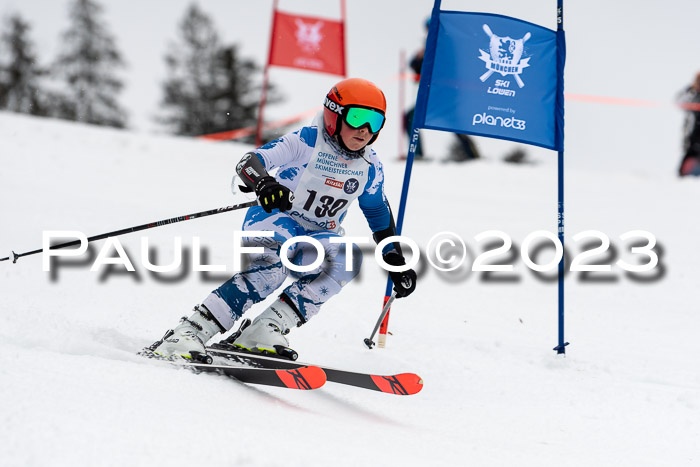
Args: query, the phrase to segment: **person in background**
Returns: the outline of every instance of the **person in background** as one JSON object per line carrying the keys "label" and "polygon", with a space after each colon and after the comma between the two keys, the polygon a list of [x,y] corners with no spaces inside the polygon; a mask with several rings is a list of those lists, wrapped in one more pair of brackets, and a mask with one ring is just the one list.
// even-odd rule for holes
{"label": "person in background", "polygon": [[683,147],[684,154],[679,169],[679,176],[693,175],[697,176],[700,175],[700,72],[698,72],[692,84],[680,93],[678,100],[679,104],[686,109],[686,116],[684,128]]}
{"label": "person in background", "polygon": [[[464,134],[459,134],[455,133],[457,140],[450,148],[451,154],[445,159],[456,161],[466,161],[479,158],[480,156],[472,138]],[[413,80],[417,86],[420,81],[421,72],[425,48],[422,48],[413,56],[409,63],[409,67],[413,72]],[[408,110],[404,116],[404,128],[410,142],[413,118],[415,111],[415,106]],[[422,160],[424,156],[421,139],[420,137],[415,152],[415,159]],[[429,27],[430,19],[425,22],[425,26],[426,34]]]}
{"label": "person in background", "polygon": [[[424,49],[420,49],[410,61],[409,66],[413,72],[413,80],[416,86],[418,86],[423,59]],[[404,129],[409,139],[409,145],[410,143],[413,118],[415,113],[415,106],[413,106],[405,113],[403,121]],[[423,160],[422,138],[419,138],[415,151],[414,158],[418,160]]]}

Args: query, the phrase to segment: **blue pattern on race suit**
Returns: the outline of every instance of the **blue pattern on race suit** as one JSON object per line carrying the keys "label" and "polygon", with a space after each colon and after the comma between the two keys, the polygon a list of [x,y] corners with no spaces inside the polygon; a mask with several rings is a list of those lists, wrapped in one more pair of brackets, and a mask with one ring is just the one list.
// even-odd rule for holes
{"label": "blue pattern on race suit", "polygon": [[[344,244],[330,243],[330,239],[340,235],[329,231],[306,231],[284,213],[275,212],[267,214],[261,207],[257,206],[249,209],[243,227],[243,231],[274,231],[274,237],[250,237],[244,240],[244,247],[263,247],[263,252],[248,255],[250,264],[245,271],[236,274],[230,279],[212,292],[229,306],[232,321],[238,320],[252,305],[263,300],[282,285],[288,277],[295,279],[284,291],[292,300],[303,317],[307,320],[318,313],[322,305],[335,295],[359,273],[362,260],[362,250],[356,245],[352,245],[352,260],[350,271],[346,271],[346,254]],[[323,246],[325,260],[315,269],[309,272],[299,273],[289,269],[282,264],[280,257],[281,245],[288,239],[297,236],[311,236]],[[317,251],[313,245],[300,241],[288,249],[287,256],[292,264],[299,266],[305,266],[313,263],[317,257]]]}

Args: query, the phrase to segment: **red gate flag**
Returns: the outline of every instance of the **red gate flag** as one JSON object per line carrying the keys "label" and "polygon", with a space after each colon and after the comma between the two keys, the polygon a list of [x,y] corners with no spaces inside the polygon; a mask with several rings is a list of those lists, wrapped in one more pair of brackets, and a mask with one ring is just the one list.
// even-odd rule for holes
{"label": "red gate flag", "polygon": [[345,76],[344,22],[305,16],[291,15],[275,11],[272,33],[269,60],[268,64],[309,70]]}

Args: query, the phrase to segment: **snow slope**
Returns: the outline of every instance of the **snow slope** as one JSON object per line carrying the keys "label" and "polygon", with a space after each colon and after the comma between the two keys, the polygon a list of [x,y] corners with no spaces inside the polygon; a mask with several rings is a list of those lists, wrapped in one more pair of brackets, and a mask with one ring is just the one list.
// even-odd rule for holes
{"label": "snow slope", "polygon": [[[137,271],[104,268],[92,273],[88,256],[44,273],[40,254],[0,264],[0,401],[0,464],[10,466],[315,466],[378,463],[385,465],[497,466],[602,465],[657,466],[697,465],[700,430],[700,377],[697,370],[699,316],[695,302],[700,224],[692,217],[700,188],[696,180],[678,180],[667,157],[665,170],[639,164],[633,171],[600,166],[607,154],[579,157],[585,134],[573,128],[568,141],[574,161],[567,171],[567,248],[573,256],[583,249],[570,239],[576,233],[595,228],[609,236],[616,255],[596,257],[600,262],[636,261],[620,234],[641,228],[657,236],[661,263],[650,275],[629,275],[614,266],[610,274],[569,273],[566,285],[568,355],[556,356],[557,281],[536,277],[517,255],[511,258],[516,271],[488,276],[464,268],[448,274],[424,267],[416,293],[393,307],[388,348],[369,351],[362,344],[378,318],[386,279],[367,249],[362,275],[308,324],[289,335],[303,360],[342,368],[380,372],[415,371],[425,378],[425,390],[413,397],[396,397],[329,383],[319,391],[303,392],[241,384],[221,377],[191,374],[140,359],[134,353],[155,340],[228,276],[223,273],[194,273],[190,266],[169,274],[151,274],[140,264],[141,236],[146,236],[162,264],[172,259],[175,236],[189,249],[200,236],[206,263],[232,265],[232,234],[243,220],[240,211],[185,222],[120,237]],[[249,147],[127,132],[0,113],[2,180],[0,187],[0,257],[41,247],[43,230],[78,230],[89,235],[233,204],[229,185],[235,162]],[[529,232],[556,229],[556,158],[546,151],[530,151],[530,164],[514,166],[500,162],[506,143],[479,141],[485,158],[467,164],[416,163],[404,231],[424,249],[432,235],[445,230],[459,235],[469,245],[468,266],[484,245],[473,238],[481,232],[498,229],[512,237],[516,252]],[[389,150],[385,160],[388,195],[397,210],[404,166]],[[371,235],[356,206],[344,224],[349,236]],[[573,104],[568,123],[584,120]],[[538,262],[552,258],[548,249]]]}

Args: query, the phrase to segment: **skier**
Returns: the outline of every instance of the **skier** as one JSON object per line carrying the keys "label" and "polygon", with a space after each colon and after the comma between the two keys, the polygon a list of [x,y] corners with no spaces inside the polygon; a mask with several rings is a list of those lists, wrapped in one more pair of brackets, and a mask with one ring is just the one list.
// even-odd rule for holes
{"label": "skier", "polygon": [[[249,191],[256,193],[259,205],[248,209],[243,225],[243,231],[271,231],[272,237],[248,237],[244,245],[248,247],[262,247],[262,252],[250,254],[250,265],[209,294],[189,318],[183,317],[180,324],[149,348],[156,356],[200,359],[205,353],[205,345],[215,334],[228,332],[250,307],[263,300],[280,287],[290,274],[295,280],[248,326],[242,325],[234,336],[233,345],[255,353],[273,353],[289,357],[292,351],[286,336],[292,328],[301,326],[319,312],[323,304],[342,290],[359,272],[362,255],[358,245],[347,246],[353,254],[347,254],[345,244],[330,242],[344,234],[341,223],[353,201],[357,200],[377,243],[396,234],[393,217],[383,187],[384,177],[382,165],[372,146],[385,122],[386,101],[383,92],[374,84],[364,79],[350,78],[337,83],[326,95],[323,108],[311,124],[245,154],[236,167],[236,172]],[[325,259],[320,267],[301,275],[281,262],[281,246],[286,240],[299,236],[310,236],[323,246]],[[416,274],[411,268],[400,272],[390,272],[397,298],[410,295],[416,288]],[[316,247],[300,241],[288,249],[288,259],[296,266],[309,266],[316,258]],[[390,243],[382,250],[384,262],[394,267],[406,264],[398,244]],[[275,178],[268,173],[276,167],[278,171]],[[353,260],[346,271],[346,257]]]}
{"label": "skier", "polygon": [[688,104],[687,113],[684,130],[684,155],[679,170],[679,176],[694,175],[700,175],[700,73],[698,73],[695,78],[694,82],[679,95],[679,103],[684,104]]}

